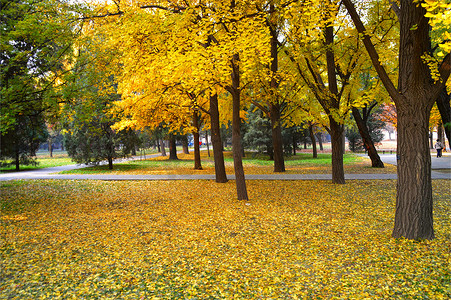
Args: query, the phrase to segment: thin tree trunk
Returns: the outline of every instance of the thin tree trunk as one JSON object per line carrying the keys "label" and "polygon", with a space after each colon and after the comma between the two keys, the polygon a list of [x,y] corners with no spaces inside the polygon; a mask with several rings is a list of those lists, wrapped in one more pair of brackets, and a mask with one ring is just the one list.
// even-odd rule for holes
{"label": "thin tree trunk", "polygon": [[322,133],[320,132],[319,131],[316,135],[319,145],[320,151],[323,151],[324,150],[322,140]]}
{"label": "thin tree trunk", "polygon": [[384,168],[384,165],[378,154],[370,135],[367,126],[363,120],[358,109],[359,108],[352,107],[352,113],[355,121],[357,125],[358,129],[366,150],[367,150],[372,163],[372,167],[379,168]]}
{"label": "thin tree trunk", "polygon": [[231,89],[232,99],[232,107],[233,105],[232,114],[232,146],[234,165],[236,184],[237,196],[238,200],[248,200],[248,197],[242,160],[242,155],[241,132],[240,127],[241,123],[240,114],[240,81],[239,66],[236,64],[239,60],[239,54],[234,54],[231,62],[232,66],[232,85]]}
{"label": "thin tree trunk", "polygon": [[109,170],[113,170],[113,158],[110,156],[108,156],[108,168]]}
{"label": "thin tree trunk", "polygon": [[446,88],[444,88],[437,99],[436,102],[441,116],[442,122],[444,126],[446,136],[450,145],[451,145],[451,109],[450,102],[451,96],[447,94]]}
{"label": "thin tree trunk", "polygon": [[[272,130],[272,137],[274,161],[274,172],[285,172],[285,167],[283,153],[283,144],[281,128],[281,117],[280,113],[281,107],[275,91],[273,94],[274,99],[270,102],[269,107],[270,118]],[[271,59],[270,69],[273,76],[271,76],[270,84],[271,88],[275,90],[278,88],[279,84],[278,80],[275,77],[278,71],[278,33],[276,24],[271,22],[275,19],[271,17],[270,24],[270,32],[271,36],[270,45],[271,56],[272,60]],[[275,13],[275,8],[274,4],[270,4],[270,14],[271,16]]]}
{"label": "thin tree trunk", "polygon": [[53,144],[52,140],[48,140],[48,143],[49,155],[52,159],[53,156]]}
{"label": "thin tree trunk", "polygon": [[221,183],[225,183],[228,181],[227,178],[225,168],[223,152],[223,147],[221,139],[220,130],[219,110],[218,103],[218,98],[217,94],[215,94],[210,96],[210,108],[211,130],[211,136],[213,149],[213,153],[215,166],[215,174],[216,182]]}
{"label": "thin tree trunk", "polygon": [[331,116],[329,117],[330,123],[330,130],[332,142],[332,182],[338,184],[344,184],[345,182],[343,163],[343,126],[336,122],[334,118]]}
{"label": "thin tree trunk", "polygon": [[16,150],[15,155],[15,170],[18,171],[20,170],[20,155],[18,150]]}
{"label": "thin tree trunk", "polygon": [[274,156],[274,172],[285,172],[285,167],[283,153],[283,148],[282,135],[280,121],[280,105],[274,104],[270,104],[270,110],[272,133],[273,154]]}
{"label": "thin tree trunk", "polygon": [[199,126],[198,112],[194,110],[193,115],[193,125],[195,128],[194,132],[193,130],[194,146],[194,169],[201,170],[202,170],[200,153],[199,140],[200,140],[199,136],[200,124]]}
{"label": "thin tree trunk", "polygon": [[315,136],[313,130],[313,125],[311,124],[309,124],[309,129],[310,137],[312,142],[313,150],[313,158],[317,158],[318,157],[317,153],[317,149]]}
{"label": "thin tree trunk", "polygon": [[160,146],[161,150],[161,155],[163,156],[167,156],[165,148],[164,141],[163,139],[159,139]]}
{"label": "thin tree trunk", "polygon": [[176,143],[175,135],[171,134],[170,133],[169,144],[169,149],[170,151],[169,160],[178,160],[177,154]]}
{"label": "thin tree trunk", "polygon": [[296,133],[294,132],[292,136],[292,143],[293,151],[293,155],[296,155],[297,146]]}
{"label": "thin tree trunk", "polygon": [[206,130],[205,133],[206,142],[207,150],[207,154],[209,158],[210,156],[210,150],[208,138],[208,130]]}

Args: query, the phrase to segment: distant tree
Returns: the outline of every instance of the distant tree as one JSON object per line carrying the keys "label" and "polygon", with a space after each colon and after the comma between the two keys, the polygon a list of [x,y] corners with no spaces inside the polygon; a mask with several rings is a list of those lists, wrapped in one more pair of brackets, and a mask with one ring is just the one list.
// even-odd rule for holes
{"label": "distant tree", "polygon": [[266,153],[269,157],[270,161],[274,159],[274,153],[273,148],[272,135],[271,122],[265,114],[263,114],[261,110],[255,110],[252,105],[248,115],[247,122],[243,124],[243,147],[251,149],[256,150],[260,153]]}
{"label": "distant tree", "polygon": [[6,133],[2,133],[0,140],[0,165],[4,166],[7,165],[14,165],[17,172],[20,170],[20,165],[36,165],[37,163],[34,157],[41,143],[46,141],[47,136],[47,132],[45,124],[40,114],[39,113],[34,116],[29,114],[27,115],[18,116],[15,121],[14,127],[9,129]]}

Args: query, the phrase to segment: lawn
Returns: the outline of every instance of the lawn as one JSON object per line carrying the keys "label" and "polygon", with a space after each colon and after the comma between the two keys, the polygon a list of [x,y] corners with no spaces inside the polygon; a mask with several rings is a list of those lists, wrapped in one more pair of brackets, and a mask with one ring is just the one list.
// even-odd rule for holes
{"label": "lawn", "polygon": [[[59,151],[53,153],[53,157],[50,157],[48,152],[46,151],[44,152],[37,152],[36,159],[39,164],[35,166],[31,165],[20,165],[20,171],[39,169],[66,165],[70,165],[75,164],[68,156],[65,151]],[[15,166],[9,166],[7,167],[1,167],[0,172],[15,172]]]}
{"label": "lawn", "polygon": [[396,181],[349,181],[344,185],[335,185],[325,181],[248,181],[250,201],[244,202],[235,200],[235,183],[219,184],[212,181],[120,181],[14,181],[1,183],[0,213],[0,299],[109,299],[385,299],[449,299],[451,295],[450,251],[451,247],[451,193],[448,180],[433,180],[435,240],[416,242],[390,238],[395,208]]}
{"label": "lawn", "polygon": [[[165,157],[160,156],[153,159],[129,161],[115,164],[113,170],[109,170],[107,165],[99,166],[95,166],[76,170],[64,171],[65,174],[100,174],[104,173],[111,174],[214,174],[215,171],[214,166],[213,154],[209,157],[206,151],[201,151],[202,170],[194,170],[194,154],[178,154],[179,160],[170,161],[167,156]],[[312,158],[312,153],[298,153],[296,156],[290,156],[285,158],[286,174],[331,174],[332,170],[331,165],[331,153],[322,153],[318,154],[318,158]],[[345,173],[349,174],[380,173],[396,173],[396,166],[388,165],[384,168],[371,168],[371,161],[367,158],[358,156],[352,153],[346,153],[344,156],[344,165]],[[244,170],[246,174],[272,174],[274,161],[269,160],[267,156],[248,152],[243,159]],[[231,152],[225,152],[225,165],[227,174],[234,174],[233,160]]]}

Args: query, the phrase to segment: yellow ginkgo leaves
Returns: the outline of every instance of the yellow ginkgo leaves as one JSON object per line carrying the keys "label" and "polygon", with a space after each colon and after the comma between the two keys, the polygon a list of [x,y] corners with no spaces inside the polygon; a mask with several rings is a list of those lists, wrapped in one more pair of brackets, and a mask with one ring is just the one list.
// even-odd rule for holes
{"label": "yellow ginkgo leaves", "polygon": [[[66,181],[26,181],[16,185],[5,184],[1,186],[0,247],[1,267],[0,298],[55,298],[78,299],[82,298],[161,299],[190,298],[207,299],[286,299],[325,298],[350,299],[416,298],[445,299],[451,295],[449,266],[451,241],[449,216],[451,195],[448,181],[434,181],[435,220],[437,240],[420,242],[390,238],[396,193],[394,181],[350,181],[345,185],[334,185],[328,182],[298,181],[249,181],[248,186],[250,202],[235,201],[234,182],[218,185],[208,181],[145,181],[123,182]],[[14,220],[3,216],[26,215],[28,219]]]}

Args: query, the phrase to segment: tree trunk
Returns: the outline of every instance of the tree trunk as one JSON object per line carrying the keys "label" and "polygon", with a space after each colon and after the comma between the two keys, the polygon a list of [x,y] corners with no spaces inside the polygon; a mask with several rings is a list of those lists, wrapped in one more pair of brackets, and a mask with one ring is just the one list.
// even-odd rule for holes
{"label": "tree trunk", "polygon": [[372,167],[379,168],[384,168],[384,165],[378,154],[370,135],[366,124],[363,120],[361,116],[358,108],[352,107],[352,112],[353,116],[358,128],[360,135],[362,138],[365,148],[367,151],[372,163]]}
{"label": "tree trunk", "polygon": [[210,109],[211,131],[211,136],[213,149],[213,153],[215,166],[215,174],[216,182],[220,183],[224,183],[228,182],[226,174],[224,160],[222,142],[221,140],[220,129],[219,111],[218,104],[218,98],[217,94],[210,96]]}
{"label": "tree trunk", "polygon": [[280,121],[280,105],[276,104],[270,104],[270,115],[272,131],[272,142],[273,146],[274,164],[274,172],[285,172],[285,167],[283,153],[283,145],[281,128]]}
{"label": "tree trunk", "polygon": [[430,149],[434,149],[433,136],[433,132],[431,131],[429,131],[429,137]]}
{"label": "tree trunk", "polygon": [[297,146],[296,133],[294,132],[292,136],[292,141],[293,155],[296,155]]}
{"label": "tree trunk", "polygon": [[110,156],[108,156],[108,168],[109,170],[113,170],[113,158]]}
{"label": "tree trunk", "polygon": [[322,151],[324,150],[322,140],[322,133],[320,132],[319,131],[316,135],[319,145],[320,150]]}
{"label": "tree trunk", "polygon": [[48,142],[49,155],[52,159],[53,156],[53,142],[50,138]]}
{"label": "tree trunk", "polygon": [[[279,86],[279,83],[276,77],[278,70],[278,37],[277,24],[273,23],[274,18],[271,18],[270,29],[271,38],[270,43],[271,59],[270,69],[272,74],[270,82],[271,90],[274,99],[271,99],[269,110],[272,130],[272,137],[274,161],[274,172],[285,172],[285,167],[283,153],[283,143],[281,129],[281,118],[280,111],[281,109],[276,90]],[[270,5],[271,16],[274,14],[275,10],[274,4]]]}
{"label": "tree trunk", "polygon": [[313,150],[313,158],[317,158],[317,149],[315,137],[313,130],[313,125],[309,124],[309,129],[310,137],[312,142]]}
{"label": "tree trunk", "polygon": [[194,132],[193,130],[194,146],[194,169],[198,170],[202,170],[200,153],[199,140],[200,140],[199,135],[200,126],[199,125],[198,112],[194,110],[193,115],[193,125],[195,128]]}
{"label": "tree trunk", "polygon": [[18,150],[16,150],[15,155],[15,170],[18,171],[20,170],[20,155]]}
{"label": "tree trunk", "polygon": [[337,123],[333,117],[329,115],[330,124],[330,128],[332,147],[332,182],[338,184],[344,184],[345,182],[343,163],[343,125]]}
{"label": "tree trunk", "polygon": [[190,154],[189,151],[188,143],[188,139],[187,135],[183,135],[181,138],[182,145],[183,149],[183,153],[186,154]]}
{"label": "tree trunk", "polygon": [[209,158],[210,156],[210,150],[208,136],[208,130],[206,130],[205,133],[206,142],[207,150],[207,154]]}
{"label": "tree trunk", "polygon": [[446,136],[451,147],[451,112],[450,102],[451,96],[447,94],[446,88],[444,88],[437,99],[436,102],[441,116],[442,122],[444,126]]}
{"label": "tree trunk", "polygon": [[241,125],[240,112],[240,81],[239,66],[235,63],[239,61],[239,54],[234,54],[231,62],[232,66],[232,75],[231,73],[232,81],[231,93],[232,95],[232,107],[233,105],[232,114],[232,146],[234,165],[236,184],[237,196],[238,200],[248,200],[248,197],[242,160],[242,151],[240,125]]}
{"label": "tree trunk", "polygon": [[433,208],[432,192],[431,169],[431,160],[428,142],[429,108],[414,106],[408,111],[398,110],[398,135],[397,146],[398,164],[397,171],[398,175],[397,188],[397,197],[394,230],[392,235],[396,238],[403,237],[410,239],[434,239],[432,207]]}
{"label": "tree trunk", "polygon": [[165,148],[164,141],[163,139],[159,139],[160,146],[161,150],[161,154],[162,156],[166,156],[167,155],[166,152]]}
{"label": "tree trunk", "polygon": [[169,160],[178,160],[177,154],[176,143],[175,135],[171,134],[170,133],[169,140],[169,149],[170,151]]}

